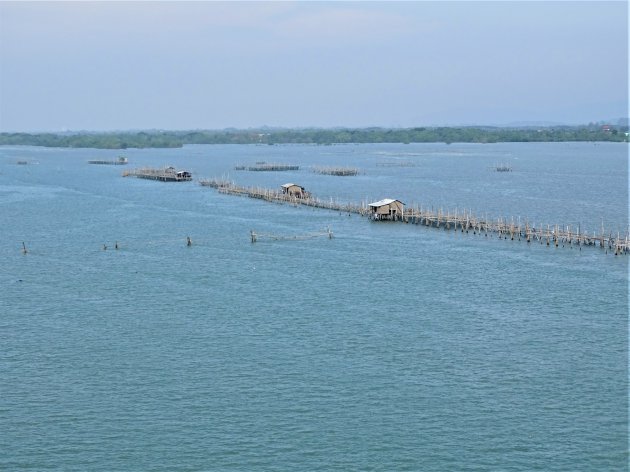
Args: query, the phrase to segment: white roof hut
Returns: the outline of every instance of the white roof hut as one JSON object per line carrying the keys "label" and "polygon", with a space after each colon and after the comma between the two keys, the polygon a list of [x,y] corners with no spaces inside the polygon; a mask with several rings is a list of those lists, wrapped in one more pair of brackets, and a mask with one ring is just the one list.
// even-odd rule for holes
{"label": "white roof hut", "polygon": [[397,220],[402,219],[404,210],[404,203],[399,200],[387,198],[368,204],[372,211],[371,215],[374,220]]}

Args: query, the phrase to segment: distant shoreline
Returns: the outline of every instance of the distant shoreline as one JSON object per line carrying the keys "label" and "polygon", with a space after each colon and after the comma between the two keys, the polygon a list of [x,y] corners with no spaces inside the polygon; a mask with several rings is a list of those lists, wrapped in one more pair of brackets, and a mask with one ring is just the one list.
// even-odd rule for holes
{"label": "distant shoreline", "polygon": [[628,142],[628,126],[591,124],[580,126],[526,127],[437,127],[385,128],[269,129],[265,128],[240,130],[233,129],[223,130],[160,131],[48,133],[0,133],[0,145],[27,145],[49,147],[109,149],[146,148],[179,148],[188,144],[314,144],[318,145],[380,143],[489,143],[512,142]]}

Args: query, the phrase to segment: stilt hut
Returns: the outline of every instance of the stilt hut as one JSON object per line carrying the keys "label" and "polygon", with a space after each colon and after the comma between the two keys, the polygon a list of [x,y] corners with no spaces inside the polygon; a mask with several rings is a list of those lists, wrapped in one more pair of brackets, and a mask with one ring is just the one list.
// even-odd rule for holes
{"label": "stilt hut", "polygon": [[308,194],[303,187],[293,183],[287,183],[281,186],[283,194],[294,197],[301,198],[307,198]]}
{"label": "stilt hut", "polygon": [[368,204],[371,210],[371,218],[375,220],[389,220],[394,221],[403,219],[404,203],[396,199],[388,199],[390,198]]}
{"label": "stilt hut", "polygon": [[192,181],[192,175],[189,171],[181,170],[179,171],[172,167],[168,167],[163,169],[145,168],[122,172],[123,177],[132,176],[139,178],[169,182]]}

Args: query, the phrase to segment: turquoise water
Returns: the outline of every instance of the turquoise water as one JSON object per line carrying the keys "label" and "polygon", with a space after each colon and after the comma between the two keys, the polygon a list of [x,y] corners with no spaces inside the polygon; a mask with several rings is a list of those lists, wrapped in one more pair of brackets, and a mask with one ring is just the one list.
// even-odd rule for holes
{"label": "turquoise water", "polygon": [[[0,432],[0,470],[182,471],[379,470],[517,470],[521,471],[628,470],[628,258],[593,248],[553,247],[397,223],[374,223],[356,216],[222,195],[195,182],[171,184],[120,177],[125,167],[87,165],[89,159],[113,159],[121,153],[111,151],[0,147]],[[519,217],[546,224],[580,225],[583,230],[628,231],[628,147],[622,144],[549,143],[480,145],[198,146],[179,149],[125,151],[131,167],[173,165],[191,170],[195,178],[225,176],[239,184],[272,187],[294,181],[321,198],[355,201],[398,198],[408,204],[470,210],[493,217]],[[301,164],[299,172],[234,172],[234,165],[263,161]],[[250,241],[249,231],[297,237],[329,227],[335,238]],[[311,172],[310,166],[357,166],[357,177],[324,176]],[[509,164],[515,171],[501,174],[490,170],[497,163]],[[21,254],[23,240],[30,252]]]}

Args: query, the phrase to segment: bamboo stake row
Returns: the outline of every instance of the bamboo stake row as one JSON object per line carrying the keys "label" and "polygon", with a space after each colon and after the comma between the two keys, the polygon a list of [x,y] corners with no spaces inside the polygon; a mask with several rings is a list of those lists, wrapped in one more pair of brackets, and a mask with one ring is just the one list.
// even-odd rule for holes
{"label": "bamboo stake row", "polygon": [[[630,254],[630,233],[623,234],[604,231],[603,223],[599,234],[582,231],[579,225],[577,227],[535,223],[519,218],[499,218],[495,220],[476,216],[471,210],[453,211],[426,209],[421,206],[406,208],[400,221],[438,228],[482,235],[495,234],[504,239],[524,240],[528,243],[535,242],[557,247],[565,244],[581,246],[597,246],[613,251],[615,255]],[[285,194],[279,191],[260,187],[241,187],[224,181],[219,186],[214,182],[218,192],[226,194],[243,196],[273,202],[307,206],[372,217],[367,201],[360,204],[339,202],[333,199],[324,200],[311,196],[303,198]]]}

